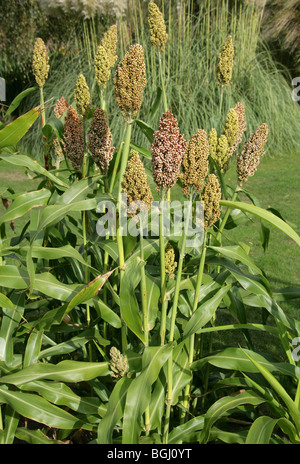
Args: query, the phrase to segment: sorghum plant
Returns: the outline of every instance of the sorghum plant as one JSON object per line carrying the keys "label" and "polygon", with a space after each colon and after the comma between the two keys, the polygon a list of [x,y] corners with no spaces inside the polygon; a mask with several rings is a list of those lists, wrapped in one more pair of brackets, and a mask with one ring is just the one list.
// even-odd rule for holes
{"label": "sorghum plant", "polygon": [[[48,144],[63,154],[55,164],[45,166],[16,150],[16,145],[44,110],[42,104],[0,129],[0,159],[14,166],[21,166],[35,175],[38,186],[20,194],[1,187],[0,192],[7,206],[0,219],[0,372],[0,443],[14,443],[16,439],[31,443],[164,444],[223,442],[246,443],[300,443],[300,389],[298,360],[294,356],[290,342],[300,334],[300,322],[286,315],[280,305],[287,296],[299,297],[299,289],[282,289],[274,294],[267,277],[252,259],[249,248],[241,243],[223,247],[222,242],[230,212],[240,210],[269,223],[300,245],[300,237],[288,224],[272,212],[237,199],[238,194],[247,193],[239,184],[256,172],[267,141],[268,127],[265,122],[242,144],[246,128],[245,110],[241,102],[229,110],[222,133],[210,128],[199,128],[190,138],[181,133],[175,110],[165,109],[156,128],[136,117],[142,105],[146,78],[143,48],[138,44],[130,47],[112,75],[115,45],[110,50],[106,34],[96,59],[95,81],[103,86],[101,66],[109,62],[118,106],[124,121],[124,138],[117,149],[110,126],[110,114],[93,102],[85,77],[79,74],[74,91],[74,101],[67,102],[62,95],[42,132]],[[152,1],[149,8],[152,42],[163,49],[167,36],[161,14]],[[281,351],[275,360],[256,349],[251,337],[252,330],[272,335]],[[229,37],[219,59],[219,83],[225,86],[230,83],[233,48]],[[216,333],[221,341],[223,332],[240,333],[243,341],[226,347],[224,343],[213,344],[211,336]],[[225,174],[230,163],[236,163],[237,187],[231,200]],[[132,127],[147,128],[145,146],[139,147],[132,139]],[[43,67],[37,68],[36,50],[34,61],[40,86],[49,71],[43,46]],[[6,223],[25,221],[20,233],[6,232]],[[251,322],[251,307],[262,313],[263,323]],[[227,316],[225,324],[219,313]],[[273,321],[267,325],[266,314]]]}

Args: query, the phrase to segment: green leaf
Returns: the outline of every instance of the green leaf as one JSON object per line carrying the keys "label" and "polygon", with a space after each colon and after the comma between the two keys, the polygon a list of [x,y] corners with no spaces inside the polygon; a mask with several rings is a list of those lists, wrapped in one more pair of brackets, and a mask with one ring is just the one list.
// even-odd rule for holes
{"label": "green leaf", "polygon": [[114,428],[118,422],[122,418],[124,411],[125,403],[128,390],[131,384],[131,379],[127,377],[122,377],[116,384],[110,396],[109,401],[107,405],[107,411],[105,415],[101,421],[98,427],[98,440],[97,440],[99,444],[112,444],[113,442],[112,436]]}
{"label": "green leaf", "polygon": [[138,302],[135,295],[136,288],[140,282],[141,276],[141,269],[144,265],[144,262],[138,257],[129,259],[125,264],[125,269],[121,283],[120,294],[120,303],[121,315],[126,324],[135,335],[140,338],[141,341],[144,341],[144,337],[143,326]]}
{"label": "green leaf", "polygon": [[5,408],[5,417],[4,415],[5,422],[5,426],[4,430],[0,430],[0,444],[13,444],[15,437],[15,432],[18,426],[19,422],[19,416],[17,412],[9,405],[8,404]]}
{"label": "green leaf", "polygon": [[39,116],[39,106],[31,110],[25,114],[19,117],[15,120],[3,128],[0,132],[0,150],[6,147],[12,146],[16,144],[25,134],[31,126]]}
{"label": "green leaf", "polygon": [[251,426],[247,435],[246,444],[269,444],[271,436],[273,432],[274,428],[278,424],[278,419],[274,419],[270,417],[266,416],[261,416],[256,419]]}
{"label": "green leaf", "polygon": [[204,426],[200,436],[200,443],[207,443],[209,439],[210,431],[214,423],[224,416],[230,410],[242,405],[246,404],[250,404],[256,406],[266,401],[258,395],[254,391],[249,390],[233,396],[226,396],[221,398],[214,403],[208,410],[205,415]]}
{"label": "green leaf", "polygon": [[24,391],[32,391],[36,392],[48,401],[56,405],[67,407],[79,413],[86,414],[102,415],[106,413],[106,408],[102,404],[98,398],[89,398],[75,394],[72,389],[63,383],[50,381],[40,380],[42,381],[29,382],[19,387]]}
{"label": "green leaf", "polygon": [[149,404],[151,393],[151,386],[157,378],[163,365],[167,362],[173,348],[171,344],[170,344],[159,347],[146,347],[143,356],[143,363],[144,367],[139,376],[132,380],[127,393],[123,422],[123,431],[122,444],[137,444],[139,441],[139,436],[141,427],[140,423],[142,415]]}
{"label": "green leaf", "polygon": [[80,428],[91,429],[91,427],[69,413],[58,407],[50,403],[41,397],[33,394],[25,393],[18,391],[12,391],[6,390],[0,387],[0,402],[7,403],[19,414],[33,420],[47,425],[53,427],[64,429],[71,429]]}
{"label": "green leaf", "polygon": [[259,372],[258,368],[251,361],[247,354],[252,356],[250,358],[256,360],[261,365],[273,372],[276,372],[296,378],[300,378],[300,368],[286,363],[281,363],[270,361],[260,354],[249,350],[238,348],[227,348],[219,352],[196,361],[192,364],[191,369],[196,370],[201,369],[207,362],[221,369],[227,369],[244,372]]}
{"label": "green leaf", "polygon": [[17,95],[9,106],[6,112],[6,116],[10,115],[12,112],[16,110],[24,98],[28,95],[38,90],[38,87],[32,87],[34,88],[29,88],[23,91],[18,95]]}
{"label": "green leaf", "polygon": [[264,220],[274,226],[280,230],[295,241],[300,246],[300,238],[298,234],[285,222],[280,218],[271,212],[263,209],[259,207],[249,204],[241,202],[235,202],[224,200],[220,200],[220,206],[225,206],[229,208],[235,209],[236,208],[254,215]]}
{"label": "green leaf", "polygon": [[213,297],[206,301],[201,305],[197,309],[192,316],[186,325],[184,330],[183,337],[186,338],[195,333],[203,327],[206,323],[210,321],[217,309],[222,300],[232,286],[228,285],[223,287],[222,287],[215,293]]}
{"label": "green leaf", "polygon": [[147,149],[136,144],[132,142],[130,142],[130,144],[131,148],[137,151],[146,158],[148,159],[152,159],[152,156],[150,150]]}
{"label": "green leaf", "polygon": [[12,374],[9,374],[0,378],[0,383],[12,384],[18,386],[30,382],[43,379],[53,380],[73,383],[76,382],[88,381],[99,376],[105,376],[109,374],[109,364],[105,362],[98,363],[94,362],[66,361],[62,361],[55,365],[48,363],[40,363],[32,365]]}
{"label": "green leaf", "polygon": [[4,155],[0,153],[0,158],[11,164],[24,167],[36,173],[43,175],[48,178],[53,182],[58,185],[65,188],[69,188],[69,186],[64,182],[49,171],[44,168],[36,161],[25,155],[18,154],[14,154]]}
{"label": "green leaf", "polygon": [[146,123],[140,120],[136,119],[134,121],[139,127],[152,145],[154,138],[154,129],[151,127]]}
{"label": "green leaf", "polygon": [[183,442],[196,442],[200,431],[203,429],[204,423],[204,416],[197,416],[190,420],[184,424],[176,427],[170,432],[168,439],[168,444],[171,445],[181,444]]}
{"label": "green leaf", "polygon": [[39,190],[26,193],[22,194],[18,196],[8,208],[5,213],[1,216],[0,220],[0,224],[9,221],[13,220],[22,216],[27,213],[31,209],[37,207],[46,205],[48,203],[51,193],[48,189],[43,189]]}
{"label": "green leaf", "polygon": [[42,339],[43,335],[43,331],[37,331],[33,330],[30,335],[28,339],[25,351],[23,365],[24,368],[31,365],[32,364],[36,363],[38,360],[39,355],[41,347]]}
{"label": "green leaf", "polygon": [[63,444],[63,442],[59,442],[59,441],[48,438],[41,430],[33,430],[23,427],[21,427],[16,430],[15,436],[20,440],[25,441],[31,444],[35,444],[40,445],[44,444],[48,445],[55,444]]}
{"label": "green leaf", "polygon": [[0,360],[5,362],[8,366],[13,360],[14,351],[13,340],[13,335],[15,330],[18,326],[24,312],[25,295],[21,293],[14,292],[11,296],[11,304],[7,307],[3,306],[3,314],[0,332]]}
{"label": "green leaf", "polygon": [[151,109],[150,115],[150,119],[154,119],[153,118],[159,107],[162,97],[162,90],[160,86],[158,86],[157,89],[156,97]]}

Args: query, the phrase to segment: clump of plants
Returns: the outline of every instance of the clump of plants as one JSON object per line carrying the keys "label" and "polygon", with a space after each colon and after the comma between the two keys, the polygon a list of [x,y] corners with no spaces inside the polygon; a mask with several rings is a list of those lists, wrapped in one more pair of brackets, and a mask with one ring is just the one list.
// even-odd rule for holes
{"label": "clump of plants", "polygon": [[[300,245],[300,236],[276,214],[239,199],[244,194],[251,200],[251,194],[245,190],[243,182],[257,170],[268,139],[268,125],[263,120],[253,135],[246,136],[246,116],[242,102],[229,109],[222,133],[212,127],[200,128],[189,138],[180,129],[175,113],[169,109],[164,86],[155,107],[162,114],[157,128],[138,118],[147,85],[144,51],[140,44],[131,45],[118,63],[112,76],[116,101],[122,116],[123,136],[119,146],[113,146],[109,110],[106,104],[106,88],[99,76],[107,76],[108,56],[115,56],[114,41],[103,41],[95,65],[95,81],[99,88],[101,105],[95,106],[84,74],[79,73],[71,100],[61,95],[58,101],[44,101],[43,84],[49,73],[47,55],[41,39],[37,39],[34,68],[40,90],[40,104],[0,130],[0,159],[16,166],[22,166],[40,181],[38,189],[15,195],[13,187],[0,192],[7,208],[0,219],[0,300],[1,314],[0,337],[0,443],[13,443],[16,439],[31,443],[164,444],[224,442],[229,443],[300,443],[300,398],[299,367],[292,344],[299,335],[299,322],[286,315],[279,302],[289,294],[289,289],[283,289],[274,295],[267,277],[252,261],[249,247],[241,242],[231,246],[222,246],[222,237],[229,220],[234,224],[238,214],[244,218],[253,215],[279,229]],[[16,144],[40,116],[42,120],[41,142],[44,154],[44,165],[17,151]],[[272,335],[280,348],[280,359],[257,351],[250,335],[254,331]],[[157,37],[167,38],[163,17],[151,1],[149,11],[153,47],[158,46]],[[220,60],[215,73],[223,93],[230,84],[232,60]],[[214,348],[213,338],[224,331],[241,334],[242,343]],[[19,236],[13,235],[6,229],[10,222],[26,216],[27,221]],[[236,163],[237,186],[234,192],[227,184],[226,173],[231,163]],[[143,147],[133,137],[133,127],[143,132],[147,141]],[[253,323],[250,316],[252,307],[261,309],[262,323]],[[231,322],[219,326],[218,313],[222,309]],[[13,112],[24,94],[14,100],[8,111]],[[53,107],[52,117],[45,119],[45,106]],[[235,44],[229,39],[226,43],[233,53]],[[291,297],[299,297],[299,289],[293,289]]]}

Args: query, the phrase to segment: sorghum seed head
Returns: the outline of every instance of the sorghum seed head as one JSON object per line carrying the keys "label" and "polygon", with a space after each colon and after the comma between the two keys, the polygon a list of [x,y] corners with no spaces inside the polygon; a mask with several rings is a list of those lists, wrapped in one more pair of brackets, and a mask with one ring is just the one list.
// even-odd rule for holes
{"label": "sorghum seed head", "polygon": [[222,134],[218,140],[218,144],[216,150],[216,155],[215,159],[221,171],[221,172],[225,172],[227,170],[228,166],[228,148],[229,150],[227,137],[223,134]]}
{"label": "sorghum seed head", "polygon": [[154,134],[154,140],[151,146],[153,173],[154,180],[159,189],[169,189],[174,186],[178,178],[181,165],[187,144],[183,134],[180,134],[176,118],[173,115],[169,109],[162,117],[160,121],[158,130]]}
{"label": "sorghum seed head", "polygon": [[231,157],[236,150],[238,146],[241,142],[243,137],[243,135],[246,130],[246,122],[245,109],[244,105],[240,102],[238,102],[235,107],[234,109],[237,115],[238,119],[238,127],[237,134],[236,138],[234,142],[229,148],[229,158]]}
{"label": "sorghum seed head", "polygon": [[43,87],[48,76],[49,68],[50,68],[49,63],[49,59],[44,41],[40,38],[37,38],[35,42],[33,54],[33,60],[32,64],[33,68],[33,72],[35,76],[36,81],[39,87]]}
{"label": "sorghum seed head", "polygon": [[116,25],[112,25],[105,33],[101,41],[101,45],[105,50],[107,54],[108,64],[111,69],[114,66],[117,59],[117,53],[116,55],[117,47],[117,27]]}
{"label": "sorghum seed head", "polygon": [[206,230],[208,229],[216,222],[220,215],[220,207],[219,203],[221,199],[221,190],[219,182],[217,176],[214,174],[209,174],[206,179],[201,199],[204,203],[204,226]]}
{"label": "sorghum seed head", "polygon": [[227,86],[230,84],[232,76],[233,61],[234,55],[234,50],[232,38],[231,36],[228,36],[222,49],[222,50],[219,54],[217,70],[217,75],[218,83],[221,87],[223,85]]}
{"label": "sorghum seed head", "polygon": [[110,68],[109,61],[107,53],[105,49],[102,45],[99,45],[97,49],[94,62],[94,66],[96,81],[99,87],[101,87],[105,88],[108,81],[110,77],[110,72],[111,74]]}
{"label": "sorghum seed head", "polygon": [[136,209],[148,210],[150,209],[153,198],[150,187],[149,188],[146,172],[142,162],[137,151],[131,150],[126,169],[123,178],[122,187],[124,194],[125,192],[127,196],[128,216],[136,216]]}
{"label": "sorghum seed head", "polygon": [[81,169],[84,153],[84,143],[82,122],[79,118],[78,115],[73,107],[69,106],[67,114],[64,123],[64,136],[63,145],[65,154],[71,161],[74,169],[80,170]]}
{"label": "sorghum seed head", "polygon": [[78,113],[83,117],[87,117],[90,107],[90,95],[89,88],[86,82],[86,80],[83,74],[80,74],[77,79],[76,84],[74,91],[74,97],[76,104]]}
{"label": "sorghum seed head", "polygon": [[144,88],[146,84],[146,74],[144,56],[144,52],[142,46],[137,44],[131,46],[120,63],[118,65],[114,80],[116,99],[121,112],[125,119],[129,120],[135,117],[141,106]]}
{"label": "sorghum seed head", "polygon": [[177,262],[175,260],[175,252],[173,246],[169,243],[168,243],[165,249],[165,271],[166,273],[169,277],[169,279],[174,279],[175,277],[175,271],[177,266]]}
{"label": "sorghum seed head", "polygon": [[224,130],[224,134],[227,138],[229,148],[233,146],[236,140],[236,139],[238,132],[238,116],[235,110],[234,108],[230,109],[227,115]]}
{"label": "sorghum seed head", "polygon": [[209,133],[208,137],[209,147],[209,152],[210,156],[214,159],[216,158],[216,153],[218,142],[218,136],[217,132],[215,128],[213,128]]}
{"label": "sorghum seed head", "polygon": [[128,372],[129,368],[126,356],[121,354],[121,353],[116,347],[112,347],[110,350],[111,361],[110,362],[110,367],[113,372],[111,375],[114,377],[119,378],[117,377],[122,377]]}
{"label": "sorghum seed head", "polygon": [[208,159],[209,155],[209,143],[207,138],[207,134],[205,130],[200,129],[192,136],[191,140],[187,143],[187,147],[182,162],[182,171],[183,191],[188,196],[192,189],[199,192],[203,185],[204,180],[208,173],[209,163]]}
{"label": "sorghum seed head", "polygon": [[247,181],[248,177],[250,177],[254,175],[259,165],[261,158],[264,154],[264,146],[267,141],[268,133],[268,126],[265,122],[264,124],[260,125],[257,129],[246,142],[241,153],[237,157],[237,170],[238,178],[239,182]]}
{"label": "sorghum seed head", "polygon": [[150,40],[152,45],[160,47],[163,52],[169,35],[166,32],[166,28],[163,16],[157,5],[153,2],[150,2],[148,6],[148,11],[149,15],[148,18],[148,22],[150,30]]}
{"label": "sorghum seed head", "polygon": [[61,97],[57,102],[55,107],[54,109],[54,113],[57,119],[60,119],[68,108],[69,108],[69,105],[67,101],[64,97]]}
{"label": "sorghum seed head", "polygon": [[107,123],[104,110],[98,107],[94,112],[90,127],[88,131],[88,147],[92,155],[93,159],[96,164],[100,169],[102,174],[106,174],[111,160],[113,156],[114,148],[115,147],[111,147],[112,135],[109,127]]}

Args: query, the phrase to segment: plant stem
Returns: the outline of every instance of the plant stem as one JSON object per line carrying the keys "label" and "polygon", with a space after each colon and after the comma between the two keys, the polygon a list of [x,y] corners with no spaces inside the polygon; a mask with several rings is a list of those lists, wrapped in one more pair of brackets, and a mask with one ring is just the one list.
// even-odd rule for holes
{"label": "plant stem", "polygon": [[[161,345],[164,345],[165,338],[166,332],[166,321],[168,302],[166,298],[166,283],[165,260],[165,245],[164,232],[163,221],[164,223],[163,214],[163,207],[160,207],[159,218],[159,236],[160,258],[160,264],[161,286],[161,303],[162,307],[161,318],[161,325],[160,329]],[[163,191],[161,197],[161,201],[164,201],[165,195],[165,191]]]}
{"label": "plant stem", "polygon": [[[175,289],[173,304],[172,309],[171,325],[170,327],[169,342],[173,342],[174,338],[175,327],[180,288],[182,272],[184,258],[185,254],[186,240],[187,236],[186,232],[188,227],[191,215],[192,209],[192,195],[190,195],[189,202],[189,207],[188,212],[186,218],[187,224],[184,224],[184,228],[178,264],[178,268]],[[165,424],[164,428],[163,443],[168,444],[169,423],[170,419],[170,412],[173,399],[173,353],[172,351],[168,361],[168,368],[167,381],[168,387],[166,405]]]}
{"label": "plant stem", "polygon": [[[124,175],[126,168],[128,159],[132,126],[131,122],[126,122],[126,131],[123,152],[120,169],[120,175],[118,187],[118,196],[117,196],[119,216],[118,224],[116,233],[118,250],[119,257],[120,277],[120,284],[121,284],[123,276],[125,259],[124,254],[124,249],[122,235],[122,225],[120,221],[121,200],[122,186],[123,175]],[[127,329],[123,320],[122,322],[121,334],[122,336],[122,349],[124,353],[127,349]]]}
{"label": "plant stem", "polygon": [[[229,217],[231,210],[230,208],[227,208],[226,212],[224,216],[218,231],[216,238],[217,241],[220,242],[222,233]],[[231,199],[231,201],[235,201],[237,196],[238,188],[239,187],[237,187]]]}
{"label": "plant stem", "polygon": [[117,154],[110,182],[109,193],[112,193],[114,186],[116,176],[118,169],[122,151],[124,143],[124,136],[126,129],[126,127],[124,127],[121,141]]}
{"label": "plant stem", "polygon": [[164,108],[164,112],[167,112],[169,108],[168,109],[168,105],[166,95],[164,80],[163,71],[162,65],[161,52],[159,52],[159,69],[161,81],[162,89],[163,102]]}
{"label": "plant stem", "polygon": [[[199,295],[202,283],[204,267],[206,254],[206,230],[204,233],[203,248],[201,257],[198,270],[197,279],[194,298],[193,304],[192,315],[196,310],[198,305]],[[189,366],[193,363],[194,356],[195,334],[192,334],[189,340]],[[188,409],[189,400],[190,396],[191,383],[187,384],[185,389],[183,405],[185,409]],[[184,410],[181,419],[183,423],[186,415]]]}

